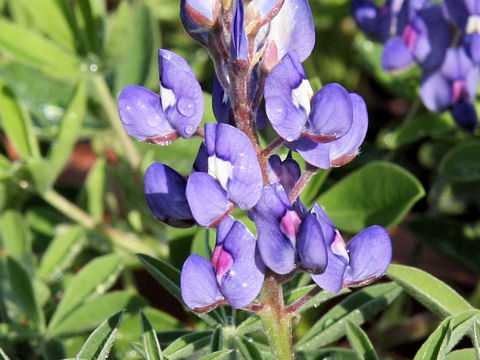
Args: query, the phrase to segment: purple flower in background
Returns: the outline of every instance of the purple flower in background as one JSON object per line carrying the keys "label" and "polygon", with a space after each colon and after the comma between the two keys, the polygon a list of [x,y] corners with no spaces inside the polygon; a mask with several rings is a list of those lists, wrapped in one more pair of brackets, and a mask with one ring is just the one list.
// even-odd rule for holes
{"label": "purple flower in background", "polygon": [[301,174],[301,170],[299,165],[292,157],[290,151],[289,153],[283,162],[278,155],[272,155],[268,160],[269,179],[270,183],[277,183],[281,184],[287,193],[288,193],[293,189]]}
{"label": "purple flower in background", "polygon": [[292,50],[296,52],[300,61],[304,61],[312,52],[315,42],[315,32],[312,13],[309,5],[308,0],[285,0],[280,12],[274,17],[270,24],[270,29],[266,41],[266,47],[263,56],[262,66],[268,71],[272,70],[277,63],[288,53]]}
{"label": "purple flower in background", "polygon": [[[242,209],[247,210],[255,206],[261,195],[263,184],[262,174],[253,145],[245,134],[236,128],[226,124],[206,123],[205,128],[205,149],[201,149],[196,161],[196,168],[200,170],[191,174],[187,182],[186,195],[194,218],[201,226],[215,227],[236,205]],[[207,168],[207,172],[203,171]]]}
{"label": "purple flower in background", "polygon": [[181,274],[181,291],[183,300],[189,308],[199,312],[209,311],[226,300],[233,308],[241,308],[251,303],[257,296],[262,288],[264,277],[264,266],[256,252],[256,240],[245,225],[229,216],[218,225],[216,245],[210,262],[198,254],[190,255],[185,262]]}
{"label": "purple flower in background", "polygon": [[397,21],[396,15],[397,16],[404,0],[387,0],[383,5],[379,7],[373,2],[369,0],[352,0],[352,15],[358,27],[369,37],[374,41],[385,42],[389,39]]}
{"label": "purple flower in background", "polygon": [[312,213],[303,214],[296,211],[290,202],[284,188],[279,184],[273,184],[264,188],[261,198],[250,214],[256,225],[258,237],[257,244],[262,259],[265,265],[278,274],[287,274],[293,271],[297,266],[311,273],[318,273],[323,272],[327,264],[327,255],[322,230],[316,215]]}
{"label": "purple flower in background", "polygon": [[382,55],[382,67],[388,71],[402,69],[408,67],[416,62],[424,69],[428,71],[432,70],[440,66],[451,39],[449,27],[441,8],[438,4],[434,4],[424,0],[405,0],[398,15],[394,35],[386,42]]}
{"label": "purple flower in background", "polygon": [[293,51],[288,53],[268,75],[265,82],[265,106],[267,115],[274,129],[281,137],[290,142],[296,140],[302,136],[317,142],[328,142],[341,137],[350,129],[352,122],[352,102],[347,91],[340,84],[328,84],[314,95],[304,70],[296,53]]}
{"label": "purple flower in background", "polygon": [[390,238],[387,231],[383,227],[376,225],[370,227],[364,230],[352,238],[346,246],[341,235],[331,222],[327,215],[320,206],[316,205],[312,210],[312,213],[317,215],[319,221],[322,225],[322,229],[326,243],[328,258],[328,264],[324,273],[316,275],[312,275],[312,279],[322,288],[327,291],[334,293],[340,291],[343,287],[364,285],[383,275],[386,271],[392,259],[392,247]]}
{"label": "purple flower in background", "polygon": [[449,18],[463,33],[463,42],[468,54],[476,64],[480,64],[480,1],[476,0],[445,0],[443,5]]}
{"label": "purple flower in background", "polygon": [[171,51],[160,49],[158,53],[160,77],[160,96],[145,88],[135,85],[130,85],[124,88],[118,97],[118,108],[121,120],[127,132],[138,140],[155,143],[161,145],[169,145],[179,136],[186,138],[191,137],[195,132],[202,119],[204,108],[204,102],[202,90],[192,70],[185,60]]}
{"label": "purple flower in background", "polygon": [[144,177],[144,190],[147,202],[151,210],[158,219],[171,226],[178,227],[189,227],[194,225],[195,223],[188,204],[185,193],[186,187],[186,181],[184,177],[171,168],[161,163],[152,163],[147,170]]}
{"label": "purple flower in background", "polygon": [[423,78],[420,92],[424,105],[432,111],[439,112],[447,110],[451,111],[454,119],[458,125],[467,130],[473,132],[477,123],[477,115],[474,107],[472,103],[476,94],[479,80],[479,66],[474,64],[462,47],[448,49],[444,62],[438,70],[434,72],[425,74]]}
{"label": "purple flower in background", "polygon": [[333,167],[341,166],[353,160],[358,155],[360,147],[365,137],[368,126],[368,115],[366,105],[362,97],[352,92],[349,96],[351,101],[352,111],[352,124],[348,132],[338,139],[328,143],[321,143],[315,142],[305,137],[293,142],[285,144],[292,150],[296,151],[309,163],[319,168],[326,169]]}

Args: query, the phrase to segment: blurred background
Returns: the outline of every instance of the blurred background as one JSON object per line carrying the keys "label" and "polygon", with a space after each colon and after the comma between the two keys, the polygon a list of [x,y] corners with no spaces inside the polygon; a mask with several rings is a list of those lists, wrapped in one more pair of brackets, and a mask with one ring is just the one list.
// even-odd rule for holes
{"label": "blurred background", "polygon": [[[140,253],[160,258],[178,270],[191,252],[205,254],[205,244],[215,238],[204,229],[169,229],[153,217],[143,197],[143,172],[154,160],[165,163],[188,176],[201,139],[179,140],[167,148],[137,142],[125,133],[117,116],[116,99],[120,89],[131,83],[158,91],[157,48],[167,48],[184,57],[193,68],[205,92],[206,106],[204,121],[215,121],[210,107],[213,69],[207,53],[186,34],[179,19],[179,2],[168,0],[0,0],[0,347],[13,359],[60,359],[75,356],[90,332],[101,322],[121,309],[127,309],[110,359],[142,359],[133,345],[140,337],[139,309],[143,309],[159,332],[162,346],[193,329],[205,328],[147,272],[135,254]],[[418,96],[420,72],[416,67],[400,74],[386,74],[380,67],[381,46],[366,39],[354,25],[348,0],[311,0],[317,32],[316,49],[304,64],[315,91],[324,83],[338,82],[363,96],[368,106],[370,126],[360,157],[345,167],[319,173],[302,196],[305,203],[324,202],[341,215],[331,217],[341,230],[353,234],[374,222],[388,227],[394,242],[394,262],[421,267],[450,284],[475,305],[480,305],[480,290],[477,286],[480,257],[480,134],[468,135],[457,128],[449,114],[433,114],[424,108]],[[405,296],[398,297],[389,309],[369,322],[365,330],[387,359],[408,359],[439,322],[429,312]],[[342,203],[333,186],[354,172],[370,164],[373,190],[383,191],[390,183],[375,183],[377,167],[387,167],[392,164],[390,176],[402,178],[380,202],[385,202],[395,215],[386,218],[375,207],[367,214],[341,211],[353,202]],[[305,333],[314,321],[328,309],[320,307],[309,310],[297,325],[298,334]],[[363,188],[363,205],[371,196]],[[267,140],[271,134],[268,129],[261,135]]]}

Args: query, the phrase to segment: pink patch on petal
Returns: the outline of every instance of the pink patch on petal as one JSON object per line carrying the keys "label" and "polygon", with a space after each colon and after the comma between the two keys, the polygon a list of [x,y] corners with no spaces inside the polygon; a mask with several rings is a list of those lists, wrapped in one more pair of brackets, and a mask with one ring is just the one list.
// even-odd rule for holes
{"label": "pink patch on petal", "polygon": [[465,80],[454,80],[452,84],[452,91],[454,103],[456,103],[464,99],[468,99],[468,92],[467,94],[466,84]]}
{"label": "pink patch on petal", "polygon": [[283,234],[286,235],[292,242],[294,246],[296,242],[296,236],[298,232],[301,222],[301,220],[296,211],[292,210],[287,210],[287,211],[280,221],[280,228]]}
{"label": "pink patch on petal", "polygon": [[402,35],[402,39],[405,41],[407,48],[411,51],[412,51],[417,42],[418,38],[418,34],[416,30],[410,25],[408,23],[405,28]]}
{"label": "pink patch on petal", "polygon": [[215,269],[215,274],[216,272],[217,279],[227,273],[233,264],[233,258],[228,252],[223,250],[223,246],[217,246],[214,251],[211,261]]}

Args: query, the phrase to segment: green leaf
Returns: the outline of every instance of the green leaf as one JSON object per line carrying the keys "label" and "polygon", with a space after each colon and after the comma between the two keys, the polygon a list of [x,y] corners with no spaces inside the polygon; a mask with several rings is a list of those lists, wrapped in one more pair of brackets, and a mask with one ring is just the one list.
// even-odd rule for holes
{"label": "green leaf", "polygon": [[468,310],[472,309],[471,305],[453,289],[443,282],[422,270],[411,267],[400,265],[391,265],[387,272],[387,276],[398,284],[410,295],[438,316],[442,318]]}
{"label": "green leaf", "polygon": [[158,339],[155,330],[146,315],[142,311],[141,313],[142,335],[145,352],[147,360],[163,360],[162,353]]}
{"label": "green leaf", "polygon": [[448,352],[461,340],[468,331],[472,329],[474,323],[480,319],[480,310],[469,310],[464,312],[450,316],[443,320],[441,324],[437,328],[429,337],[421,347],[416,354],[414,360],[433,359],[443,360]]}
{"label": "green leaf", "polygon": [[200,331],[196,332],[182,336],[176,340],[166,348],[164,349],[163,354],[168,360],[183,359],[197,351],[209,345],[212,332],[210,331]]}
{"label": "green leaf", "polygon": [[366,333],[357,325],[349,321],[345,323],[346,328],[346,332],[347,338],[354,351],[355,351],[359,360],[378,360],[378,357],[373,346]]}
{"label": "green leaf", "polygon": [[57,78],[70,79],[77,75],[80,70],[80,60],[74,55],[65,51],[59,46],[50,40],[22,26],[4,19],[0,19],[0,46],[4,51],[9,53],[17,60],[47,72],[51,76]]}
{"label": "green leaf", "polygon": [[381,146],[385,147],[392,150],[417,141],[428,136],[434,136],[446,133],[452,131],[456,127],[449,113],[440,114],[431,112],[427,112],[426,114],[420,116],[416,116],[410,121],[404,122],[394,130],[384,130],[379,133],[377,139]]}
{"label": "green leaf", "polygon": [[74,35],[62,10],[58,0],[19,0],[18,1],[35,22],[33,25],[38,29],[46,34],[51,38],[68,50],[74,52],[75,50],[75,40]]}
{"label": "green leaf", "polygon": [[99,7],[96,7],[94,2],[90,0],[76,0],[75,5],[79,8],[77,8],[79,16],[79,22],[82,26],[81,33],[84,37],[84,41],[85,41],[89,50],[90,51],[96,54],[100,54],[102,41],[101,37],[103,32],[101,18],[99,12]]}
{"label": "green leaf", "polygon": [[104,204],[103,200],[105,185],[105,177],[106,175],[105,170],[106,166],[106,162],[104,158],[98,158],[94,165],[90,170],[87,177],[86,182],[86,188],[88,199],[88,210],[91,216],[96,220],[100,222],[102,221],[104,213]]}
{"label": "green leaf", "polygon": [[137,256],[147,269],[158,282],[173,296],[179,301],[182,302],[181,292],[179,284],[180,284],[180,271],[161,259],[157,258],[144,254],[137,254]]}
{"label": "green leaf", "polygon": [[115,254],[111,254],[95,258],[84,267],[72,280],[66,289],[62,300],[55,311],[49,324],[49,330],[54,331],[56,326],[79,307],[82,304],[103,294],[115,281],[123,267],[119,256]]}
{"label": "green leaf", "polygon": [[41,309],[38,303],[31,278],[27,272],[22,266],[21,264],[11,257],[7,257],[7,269],[10,286],[14,297],[24,313],[35,325],[41,332],[45,327],[45,320]]}
{"label": "green leaf", "polygon": [[[386,227],[391,227],[401,221],[411,208],[425,193],[421,183],[412,175],[402,168],[391,163],[378,161],[371,163],[352,173],[326,191],[320,198],[320,202],[335,225],[342,230],[353,233],[357,233],[369,226],[376,224]],[[375,191],[365,191],[365,189],[375,189]]]}
{"label": "green leaf", "polygon": [[247,319],[237,326],[235,334],[239,335],[243,335],[261,330],[263,327],[261,320],[258,316],[254,315],[249,316]]}
{"label": "green leaf", "polygon": [[118,331],[123,315],[123,311],[112,316],[103,322],[100,326],[96,328],[88,338],[77,355],[75,359],[102,360],[108,358],[108,355],[117,335]]}
{"label": "green leaf", "polygon": [[470,337],[471,337],[474,348],[477,355],[477,358],[480,358],[480,323],[479,321],[475,321],[473,325]]}
{"label": "green leaf", "polygon": [[320,350],[303,353],[303,352],[298,353],[298,360],[358,360],[357,356],[354,351],[346,349],[338,348],[325,348]]}
{"label": "green leaf", "polygon": [[475,351],[475,349],[471,348],[466,348],[468,349],[455,350],[448,354],[445,359],[448,360],[478,360],[478,357]]}
{"label": "green leaf", "polygon": [[74,259],[82,249],[86,241],[85,230],[80,226],[64,226],[60,228],[58,233],[51,242],[43,256],[38,269],[37,275],[42,279],[48,282],[57,281],[64,275],[64,270],[68,268]]}
{"label": "green leaf", "polygon": [[342,337],[345,333],[345,322],[350,321],[355,324],[359,325],[375,315],[394,301],[401,294],[401,288],[394,283],[387,283],[367,287],[354,293],[334,307],[315,323],[302,339],[299,340],[296,346],[296,350],[301,351],[308,351],[313,350],[331,343]]}
{"label": "green leaf", "polygon": [[224,349],[224,350],[217,351],[208,355],[207,355],[203,357],[199,359],[201,360],[224,360],[228,359],[233,350],[228,349]]}
{"label": "green leaf", "polygon": [[[33,131],[33,128],[31,120],[27,112],[23,109],[10,89],[8,88],[0,82],[0,112],[2,123],[2,127],[13,146],[18,153],[20,158],[25,159],[35,156],[35,157],[39,156],[39,151],[37,139]],[[1,18],[0,21],[0,41],[2,36],[1,31]]]}
{"label": "green leaf", "polygon": [[95,328],[105,318],[125,309],[129,312],[136,312],[146,303],[139,297],[124,291],[114,291],[105,294],[80,305],[76,309],[59,321],[50,334],[53,336],[63,336],[81,333]]}
{"label": "green leaf", "polygon": [[440,173],[444,175],[448,179],[452,181],[475,181],[480,180],[480,162],[477,157],[480,153],[480,141],[471,141],[466,143],[462,143],[455,147],[447,153],[441,162],[439,168]]}
{"label": "green leaf", "polygon": [[122,39],[123,43],[124,53],[119,62],[116,68],[114,89],[117,94],[125,86],[131,84],[136,84],[143,85],[145,82],[152,64],[156,58],[153,35],[155,31],[154,24],[149,7],[141,3],[130,9],[129,30],[126,37]]}
{"label": "green leaf", "polygon": [[32,270],[33,265],[32,262],[32,236],[30,230],[21,213],[13,210],[6,210],[0,217],[0,243],[6,253],[20,263],[25,265],[28,270]]}
{"label": "green leaf", "polygon": [[235,338],[235,345],[237,349],[241,354],[245,360],[262,360],[264,359],[261,352],[252,340],[250,340],[243,336],[240,336]]}
{"label": "green leaf", "polygon": [[68,161],[75,144],[80,134],[87,107],[87,91],[86,82],[83,78],[79,80],[73,95],[62,119],[59,132],[57,136],[51,145],[48,157],[52,164],[52,168],[51,170],[54,179],[61,172]]}
{"label": "green leaf", "polygon": [[222,349],[223,347],[223,337],[224,339],[223,331],[221,326],[218,326],[214,331],[211,337],[210,348],[210,350],[212,353]]}

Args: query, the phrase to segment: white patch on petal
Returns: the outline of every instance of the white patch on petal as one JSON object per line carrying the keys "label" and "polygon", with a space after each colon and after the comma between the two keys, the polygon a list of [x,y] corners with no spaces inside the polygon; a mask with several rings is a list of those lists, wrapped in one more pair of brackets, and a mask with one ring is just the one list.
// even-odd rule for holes
{"label": "white patch on petal", "polygon": [[476,32],[480,34],[480,15],[471,15],[468,19],[466,29],[466,33],[468,34],[472,34]]}
{"label": "white patch on petal", "polygon": [[177,101],[175,95],[171,89],[165,88],[160,84],[160,92],[162,107],[164,111],[168,108],[175,105]]}
{"label": "white patch on petal", "polygon": [[338,230],[336,230],[335,233],[335,238],[332,244],[331,243],[331,248],[333,253],[342,257],[347,261],[348,264],[349,260],[349,255],[344,241]]}
{"label": "white patch on petal", "polygon": [[313,91],[309,82],[307,79],[303,79],[300,85],[296,88],[292,90],[291,94],[294,104],[297,108],[300,106],[305,110],[307,115],[309,115],[311,111],[310,99],[313,95]]}
{"label": "white patch on petal", "polygon": [[213,155],[208,158],[208,174],[218,180],[223,189],[227,191],[227,184],[229,179],[232,178],[233,170],[233,166],[230,162],[220,159]]}

